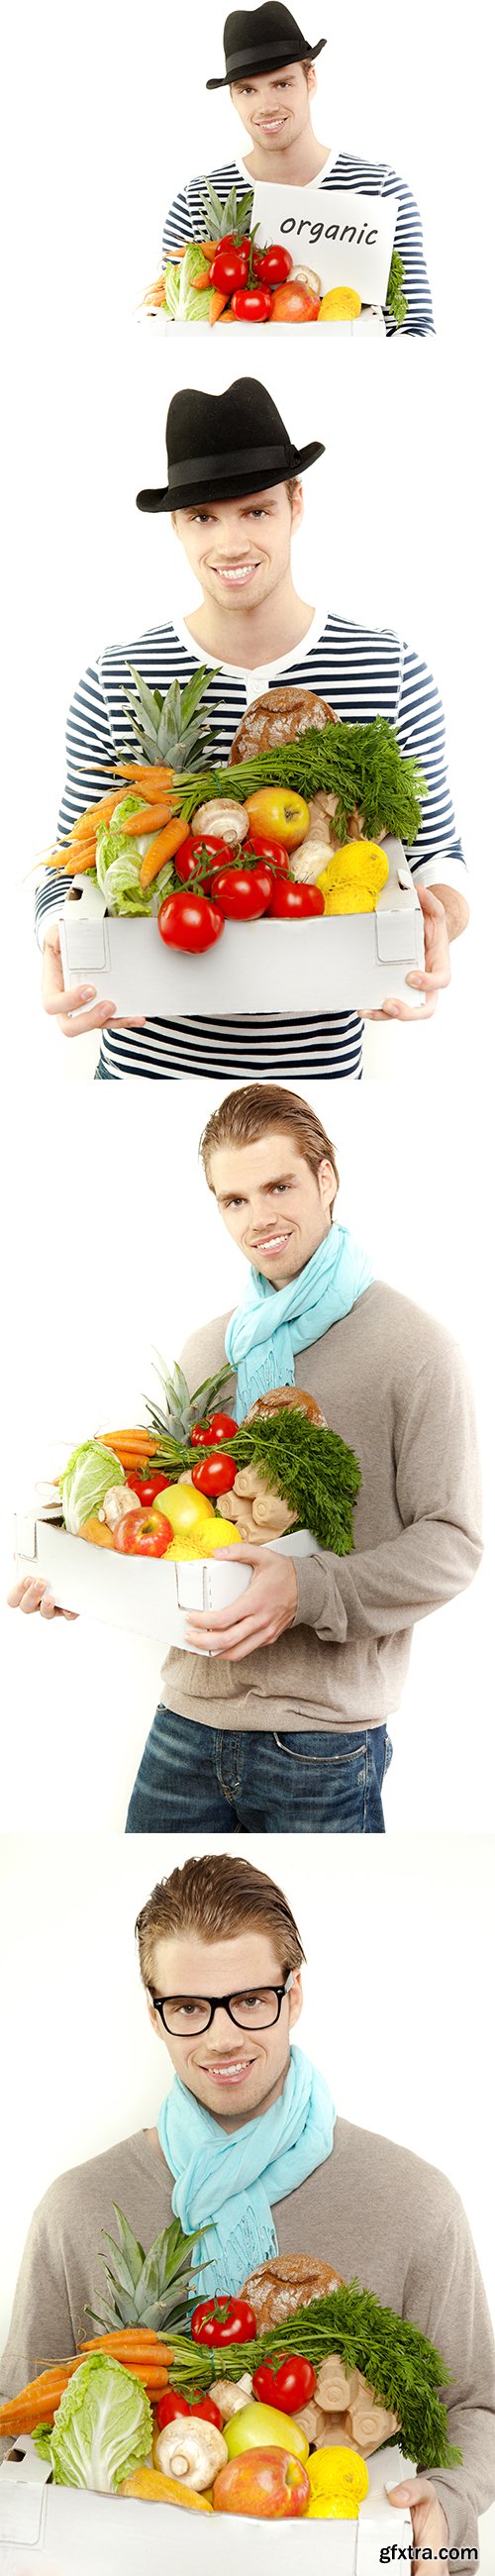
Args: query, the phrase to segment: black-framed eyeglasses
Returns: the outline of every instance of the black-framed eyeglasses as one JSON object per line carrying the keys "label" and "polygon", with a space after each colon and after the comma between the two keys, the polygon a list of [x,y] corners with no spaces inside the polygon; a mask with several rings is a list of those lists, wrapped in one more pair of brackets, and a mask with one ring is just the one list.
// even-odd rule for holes
{"label": "black-framed eyeglasses", "polygon": [[278,2022],[283,2001],[293,1983],[293,1972],[290,1972],[284,1984],[272,1987],[249,1989],[229,1995],[211,1998],[187,1995],[151,1997],[153,2008],[159,2015],[164,2029],[174,2036],[199,2035],[209,2029],[218,2009],[224,2009],[234,2024],[244,2029],[256,2030],[272,2026]]}

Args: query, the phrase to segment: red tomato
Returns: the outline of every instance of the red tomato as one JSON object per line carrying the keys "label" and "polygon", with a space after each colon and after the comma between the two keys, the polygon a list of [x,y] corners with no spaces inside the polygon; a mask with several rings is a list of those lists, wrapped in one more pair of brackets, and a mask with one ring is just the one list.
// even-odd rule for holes
{"label": "red tomato", "polygon": [[[176,855],[175,865],[177,874],[184,883],[197,873],[199,867],[206,857],[211,855],[218,864],[231,861],[232,855],[231,845],[221,837],[189,835]],[[205,892],[209,889],[211,879],[208,871],[202,881]]]}
{"label": "red tomato", "polygon": [[249,262],[247,254],[239,249],[221,244],[215,256],[210,269],[210,283],[216,291],[231,295],[238,289],[243,288],[247,282]]}
{"label": "red tomato", "polygon": [[157,1472],[141,1479],[137,1473],[127,1473],[126,1482],[136,1494],[142,1507],[152,1505],[157,1494],[170,1486],[171,1479],[162,1473]]}
{"label": "red tomato", "polygon": [[263,2403],[290,2414],[299,2410],[309,2401],[316,2385],[316,2375],[312,2365],[306,2359],[292,2354],[274,2371],[269,2364],[260,2364],[253,2376],[253,2394]]}
{"label": "red tomato", "polygon": [[234,293],[232,300],[232,310],[236,320],[250,322],[266,322],[272,314],[273,298],[269,290],[259,286],[243,287]]}
{"label": "red tomato", "polygon": [[254,249],[253,262],[256,276],[262,283],[270,288],[280,287],[288,279],[292,266],[292,254],[280,244],[267,245],[264,250]]}
{"label": "red tomato", "polygon": [[257,920],[268,908],[273,890],[273,876],[268,867],[260,862],[251,869],[230,869],[215,870],[212,879],[212,897],[226,917],[235,921],[247,922]]}
{"label": "red tomato", "polygon": [[158,914],[158,928],[162,938],[166,944],[191,954],[202,954],[217,941],[224,929],[224,914],[214,907],[205,896],[184,892],[173,894],[165,899]]}
{"label": "red tomato", "polygon": [[193,1468],[191,1482],[200,1493],[212,1498],[222,1495],[233,1488],[237,1471],[235,1461],[222,1453],[205,1460]]}
{"label": "red tomato", "polygon": [[321,889],[316,885],[300,883],[281,877],[273,885],[269,911],[271,917],[289,920],[299,920],[324,913],[324,898]]}
{"label": "red tomato", "polygon": [[156,2422],[160,2431],[178,2416],[189,2416],[191,2410],[188,2401],[181,2395],[172,2391],[168,2391],[159,2401],[156,2408]]}
{"label": "red tomato", "polygon": [[320,309],[320,298],[311,292],[300,281],[293,284],[287,283],[276,290],[272,300],[272,319],[276,322],[300,322],[317,320]]}
{"label": "red tomato", "polygon": [[190,2410],[191,2416],[201,2418],[214,2425],[217,2430],[223,2431],[223,2419],[220,2409],[209,2395],[200,2401],[191,2404]]}
{"label": "red tomato", "polygon": [[243,856],[249,856],[251,851],[257,856],[263,858],[272,863],[274,867],[282,872],[288,872],[290,862],[288,853],[281,843],[257,833],[250,831],[248,844],[243,844]]}
{"label": "red tomato", "polygon": [[194,1447],[206,1446],[210,1437],[210,1429],[208,1423],[204,1421],[194,1425],[190,1433],[190,1444]]}
{"label": "red tomato", "polygon": [[[216,1445],[233,1438],[236,1434],[239,1427],[234,1418],[228,1414],[220,1411],[213,1414],[206,1426],[206,1444],[211,1441]],[[192,1433],[191,1439],[195,1438]]]}
{"label": "red tomato", "polygon": [[249,256],[251,248],[251,238],[248,234],[239,241],[235,234],[228,233],[221,236],[221,239],[215,247],[215,258],[218,251],[233,248],[237,251],[241,251]]}
{"label": "red tomato", "polygon": [[241,2343],[255,2339],[257,2332],[256,2316],[249,2302],[235,2299],[228,2294],[220,2295],[199,2303],[193,2311],[191,2319],[191,2334],[194,2341],[201,2344],[224,2347],[234,2343]]}
{"label": "red tomato", "polygon": [[173,1535],[171,1525],[162,1513],[144,1510],[126,1513],[117,1524],[114,1535],[114,1546],[120,1553],[131,1553],[148,1557],[160,1557],[164,1555]]}

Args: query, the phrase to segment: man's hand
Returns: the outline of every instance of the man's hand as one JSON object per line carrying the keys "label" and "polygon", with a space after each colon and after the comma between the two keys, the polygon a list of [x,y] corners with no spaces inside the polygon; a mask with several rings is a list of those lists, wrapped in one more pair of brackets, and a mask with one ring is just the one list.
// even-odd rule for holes
{"label": "man's hand", "polygon": [[212,1562],[225,1560],[254,1567],[253,1580],[244,1594],[225,1609],[217,1612],[205,1611],[191,1614],[186,1625],[186,1644],[191,1650],[207,1649],[230,1661],[239,1660],[262,1646],[273,1643],[292,1623],[297,1605],[297,1580],[293,1561],[289,1556],[276,1554],[267,1548],[244,1544],[216,1550]]}
{"label": "man's hand", "polygon": [[406,978],[407,983],[426,995],[424,1007],[419,1010],[396,998],[385,1001],[380,1009],[362,1012],[361,1017],[376,1021],[391,1018],[406,1021],[414,1020],[421,1023],[436,1011],[438,991],[447,987],[451,979],[449,936],[446,908],[430,887],[418,883],[416,889],[424,920],[425,970],[413,970]]}
{"label": "man's hand", "polygon": [[[110,1000],[94,1000],[94,987],[88,984],[64,989],[58,923],[50,923],[47,928],[44,941],[42,979],[42,996],[44,1008],[47,1014],[57,1019],[61,1034],[67,1038],[74,1038],[106,1027],[113,1023],[116,1027],[139,1027],[145,1024],[144,1019],[118,1021],[115,1014],[115,1004]],[[94,1007],[87,1008],[93,1001]]]}
{"label": "man's hand", "polygon": [[[414,2539],[420,2549],[435,2553],[441,2546],[445,2550],[449,2536],[446,2516],[431,2480],[425,2476],[418,2476],[387,2490],[390,2502],[394,2505],[408,2505],[411,2513]],[[422,2561],[421,2555],[412,2562],[412,2576],[421,2576]],[[429,2556],[427,2564],[435,2564],[435,2556]],[[445,2561],[436,2562],[445,2566]]]}
{"label": "man's hand", "polygon": [[39,1611],[44,1620],[59,1616],[71,1620],[76,1619],[78,1614],[60,1608],[55,1602],[46,1578],[25,1576],[14,1586],[7,1596],[8,1606],[29,1613]]}

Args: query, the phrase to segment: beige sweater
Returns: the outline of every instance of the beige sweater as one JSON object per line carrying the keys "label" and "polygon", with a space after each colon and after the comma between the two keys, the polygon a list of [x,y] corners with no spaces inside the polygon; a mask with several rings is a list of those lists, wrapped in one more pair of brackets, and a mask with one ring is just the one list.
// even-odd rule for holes
{"label": "beige sweater", "polygon": [[[481,1557],[479,1468],[472,1394],[462,1354],[440,1323],[382,1282],[368,1288],[349,1313],[296,1360],[296,1383],[316,1396],[330,1425],[357,1453],[363,1478],[354,1517],[355,1551],[345,1559],[321,1551],[296,1563],[298,1599],[294,1622],[278,1641],[235,1664],[171,1650],[162,1671],[163,1700],[174,1712],[218,1728],[301,1730],[377,1727],[397,1708],[408,1665],[413,1624],[460,1593],[473,1578]],[[225,1354],[226,1315],[210,1322],[188,1341],[181,1361],[191,1389],[219,1367]]]}
{"label": "beige sweater", "polygon": [[[450,2441],[463,2451],[463,2467],[439,2471],[433,2480],[447,2515],[451,2546],[477,2545],[477,2515],[488,2507],[495,2491],[495,2350],[483,2286],[466,2216],[457,2193],[442,2172],[390,2141],[338,2118],[331,2156],[306,2182],[273,2209],[280,2252],[318,2254],[349,2280],[354,2277],[400,2315],[417,2323],[439,2350],[456,2383],[446,2392]],[[1,2370],[2,2394],[10,2397],[35,2374],[38,2362],[73,2352],[80,2336],[92,2330],[84,2315],[86,2303],[97,2310],[104,2283],[100,2265],[102,2227],[114,2233],[114,2201],[124,2212],[146,2250],[171,2217],[171,2177],[154,2134],[139,2133],[54,2181],[32,2219],[17,2286],[11,2328]]]}

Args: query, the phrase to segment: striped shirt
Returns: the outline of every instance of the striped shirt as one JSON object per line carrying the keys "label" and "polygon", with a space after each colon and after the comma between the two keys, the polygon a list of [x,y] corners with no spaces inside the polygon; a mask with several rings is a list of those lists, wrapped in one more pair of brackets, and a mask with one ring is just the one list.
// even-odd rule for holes
{"label": "striped shirt", "polygon": [[[444,714],[436,684],[423,660],[392,631],[367,629],[317,610],[308,634],[286,659],[248,673],[225,665],[212,679],[203,703],[217,731],[217,762],[228,758],[231,742],[248,705],[270,687],[284,684],[308,686],[326,699],[342,720],[368,722],[381,713],[396,727],[401,753],[416,756],[428,785],[419,834],[408,859],[422,883],[464,884],[465,862],[455,823],[445,763]],[[362,1058],[362,1022],[355,1010],[312,1017],[273,1015],[151,1020],[141,1029],[108,1028],[102,1039],[101,1072],[117,1076],[242,1078],[311,1075],[318,1078],[359,1077]],[[59,815],[57,839],[62,842],[85,807],[108,790],[111,762],[137,750],[124,693],[130,688],[130,661],[149,685],[165,692],[175,677],[183,685],[200,665],[213,659],[197,651],[185,628],[169,622],[122,646],[108,647],[83,676],[71,702],[67,730],[67,779]],[[37,892],[36,911],[40,941],[47,916],[58,917],[70,885],[68,876],[52,871]]]}
{"label": "striped shirt", "polygon": [[[365,196],[395,197],[399,202],[394,245],[401,257],[404,269],[403,288],[408,307],[405,322],[398,326],[392,313],[385,307],[386,334],[393,337],[399,327],[401,336],[425,336],[434,332],[431,296],[424,255],[421,222],[418,208],[408,186],[389,165],[368,162],[345,153],[331,156],[314,184],[329,191],[354,190]],[[192,180],[177,196],[168,215],[163,234],[162,263],[173,257],[182,243],[207,237],[203,202],[206,182],[204,176]],[[234,161],[208,176],[223,204],[234,186],[241,196],[250,185],[249,174],[243,165]]]}

